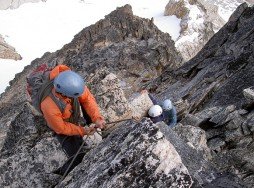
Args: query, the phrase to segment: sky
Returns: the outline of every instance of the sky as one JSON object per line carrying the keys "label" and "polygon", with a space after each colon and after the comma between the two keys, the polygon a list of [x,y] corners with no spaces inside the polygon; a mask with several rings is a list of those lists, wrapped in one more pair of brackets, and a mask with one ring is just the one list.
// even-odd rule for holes
{"label": "sky", "polygon": [[5,88],[9,85],[9,81],[13,79],[16,73],[21,72],[26,65],[30,64],[32,60],[39,58],[46,52],[53,52],[62,48],[63,46],[71,41],[75,35],[85,28],[103,18],[118,7],[130,4],[132,7],[134,15],[151,19],[153,16],[155,25],[161,30],[170,34],[174,41],[178,38],[180,30],[180,20],[174,16],[165,16],[163,15],[165,7],[169,0],[47,0],[46,2],[32,3],[27,3],[22,5],[17,9],[0,10],[0,33],[8,44],[14,47],[19,54],[24,58],[19,61],[0,59],[0,93],[4,92]]}

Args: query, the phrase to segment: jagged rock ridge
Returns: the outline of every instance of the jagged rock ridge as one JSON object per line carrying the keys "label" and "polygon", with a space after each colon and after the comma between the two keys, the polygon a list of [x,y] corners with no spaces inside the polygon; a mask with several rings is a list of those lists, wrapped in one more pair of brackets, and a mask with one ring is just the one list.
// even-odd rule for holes
{"label": "jagged rock ridge", "polygon": [[[70,174],[63,183],[62,183],[57,187],[87,187],[91,186],[100,187],[147,187],[151,186],[160,187],[166,187],[170,186],[175,187],[190,187],[192,184],[192,180],[187,169],[183,164],[180,157],[172,145],[165,137],[158,127],[147,120],[145,120],[138,124],[131,122],[126,123],[114,132],[101,144],[94,150],[87,155],[82,165]],[[95,167],[94,164],[98,164]]]}
{"label": "jagged rock ridge", "polygon": [[[249,115],[247,127],[251,125],[253,114],[251,104],[245,100],[241,94],[237,93],[241,101],[229,98],[228,100],[217,100],[221,91],[234,76],[218,80],[219,85],[211,96],[206,95],[215,84],[210,85],[217,76],[213,71],[221,75],[229,69],[233,73],[240,78],[243,73],[236,75],[244,70],[251,82],[253,70],[248,66],[252,65],[251,47],[253,36],[250,31],[247,35],[242,26],[253,28],[253,8],[249,8],[244,4],[239,8],[225,27],[212,38],[209,44],[193,59],[182,67],[176,70],[178,62],[181,58],[176,51],[172,41],[169,36],[160,32],[150,20],[141,19],[132,15],[131,9],[128,5],[113,12],[104,19],[80,32],[70,44],[66,45],[60,50],[54,53],[46,53],[42,58],[37,59],[13,80],[8,90],[0,98],[1,109],[0,118],[1,133],[8,133],[2,142],[3,146],[0,155],[1,186],[46,187],[54,185],[59,182],[59,187],[64,185],[68,187],[91,186],[97,185],[102,187],[120,185],[130,186],[127,177],[131,182],[133,187],[139,187],[138,182],[145,186],[148,181],[152,185],[160,187],[167,187],[181,185],[185,187],[215,187],[221,185],[225,187],[246,187],[235,175],[231,174],[229,168],[223,174],[211,163],[205,153],[209,152],[203,142],[204,137],[202,136],[202,144],[194,144],[199,141],[183,135],[179,136],[162,123],[155,125],[145,118],[139,123],[129,121],[125,123],[116,125],[117,129],[86,155],[81,165],[76,167],[62,183],[59,177],[50,172],[63,163],[66,158],[52,134],[41,117],[35,115],[26,101],[25,88],[25,76],[37,65],[45,62],[49,64],[64,63],[70,66],[86,78],[88,86],[92,89],[105,117],[109,120],[113,113],[115,119],[129,116],[125,112],[131,110],[128,106],[131,94],[145,86],[152,91],[156,91],[158,97],[163,98],[171,96],[174,101],[186,104],[181,106],[183,113],[182,124],[196,126],[205,130],[207,139],[213,138],[213,132],[208,132],[218,126],[222,126],[231,121],[237,122],[232,114],[237,108],[239,115]],[[220,66],[221,59],[226,60],[241,57],[241,53],[249,55],[244,58],[244,66],[237,66],[237,61],[227,68],[226,64],[233,61],[226,61]],[[252,85],[248,83],[242,87],[236,88],[235,92],[242,92],[241,89]],[[251,179],[249,180],[240,176],[248,186],[252,186]],[[250,154],[246,159],[247,167],[251,167]],[[211,147],[213,160],[217,162],[217,156],[213,153],[215,149]],[[245,102],[248,108],[244,111],[239,109]],[[222,92],[225,96],[230,95],[227,89]],[[227,50],[226,45],[231,47],[232,52]],[[218,105],[215,110],[211,109],[214,104]],[[231,147],[223,148],[226,153]],[[224,124],[220,121],[229,118]],[[100,93],[102,87],[106,94]],[[141,169],[144,176],[137,172]],[[172,164],[168,159],[177,162]],[[224,129],[216,129],[224,133]],[[242,38],[241,43],[236,39]],[[245,50],[241,50],[244,43]],[[156,149],[163,146],[163,150]],[[108,182],[108,178],[115,181]],[[246,177],[251,178],[252,173]],[[87,171],[84,167],[92,170]],[[250,148],[254,145],[248,144]],[[136,170],[135,165],[140,168]],[[191,143],[186,144],[186,140]],[[175,174],[180,174],[176,178]],[[145,155],[137,155],[141,153]]]}
{"label": "jagged rock ridge", "polygon": [[253,31],[254,26],[253,7],[249,7],[245,4],[241,4],[231,17],[228,23],[217,33],[210,40],[196,56],[177,70],[168,69],[156,82],[150,84],[149,88],[158,92],[158,97],[164,98],[170,95],[174,101],[185,101],[185,116],[181,123],[184,125],[190,125],[200,127],[206,131],[206,136],[208,141],[208,145],[212,151],[213,158],[217,165],[222,169],[234,172],[240,176],[247,184],[250,188],[254,186],[253,155],[254,144],[253,137],[253,101],[250,96],[251,92],[244,95],[244,90],[248,92],[248,88],[253,86],[254,80],[253,42],[254,38]]}
{"label": "jagged rock ridge", "polygon": [[3,37],[0,34],[0,59],[9,59],[20,60],[23,58],[16,52],[15,48],[14,48],[6,43]]}
{"label": "jagged rock ridge", "polygon": [[[181,53],[183,57],[185,62],[189,60],[195,56],[204,46],[215,33],[227,22],[228,18],[240,4],[246,2],[245,0],[229,0],[231,1],[223,0],[171,0],[167,5],[164,12],[164,15],[174,15],[181,20],[180,26],[181,26],[180,36],[176,40],[176,47]],[[253,2],[247,1],[248,3],[253,4]]]}
{"label": "jagged rock ridge", "polygon": [[[146,19],[142,19],[133,15],[130,5],[123,9],[119,9],[113,12],[104,19],[85,29],[75,36],[72,42],[66,45],[60,50],[54,53],[47,53],[41,58],[35,59],[29,66],[25,67],[23,72],[16,75],[15,79],[10,82],[10,86],[6,90],[1,96],[0,103],[0,108],[10,108],[9,114],[0,115],[3,120],[3,125],[8,123],[10,117],[16,114],[16,108],[20,110],[17,104],[22,103],[27,100],[26,87],[26,77],[35,66],[46,62],[50,65],[65,63],[83,75],[87,80],[94,74],[95,70],[103,69],[116,74],[121,81],[121,85],[126,95],[130,95],[135,91],[139,90],[144,83],[160,75],[163,69],[167,66],[176,67],[181,60],[181,57],[175,49],[174,43],[170,38],[168,34],[165,34],[158,30],[151,20]],[[6,129],[6,126],[1,126],[0,129]],[[17,90],[20,94],[17,95]]]}

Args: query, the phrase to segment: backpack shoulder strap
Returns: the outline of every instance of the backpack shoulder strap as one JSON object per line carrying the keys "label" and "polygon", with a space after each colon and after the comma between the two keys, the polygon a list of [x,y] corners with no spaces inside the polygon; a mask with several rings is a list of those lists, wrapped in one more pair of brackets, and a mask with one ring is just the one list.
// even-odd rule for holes
{"label": "backpack shoulder strap", "polygon": [[42,101],[48,96],[52,97],[51,98],[59,108],[61,112],[63,112],[66,106],[66,104],[62,101],[58,99],[57,99],[55,95],[53,95],[52,90],[54,86],[53,85],[54,80],[49,80],[43,84],[38,93],[38,100],[40,105]]}
{"label": "backpack shoulder strap", "polygon": [[50,80],[48,81],[43,84],[38,92],[38,99],[40,105],[41,103],[51,92],[53,88],[53,80]]}
{"label": "backpack shoulder strap", "polygon": [[55,103],[58,107],[63,114],[65,107],[66,109],[66,104],[60,99],[58,99],[51,91],[49,95],[51,98]]}
{"label": "backpack shoulder strap", "polygon": [[[44,84],[43,85],[40,89],[38,93],[39,103],[39,104],[48,96],[50,96],[52,100],[53,100],[63,114],[65,107],[66,109],[66,104],[62,100],[57,98],[52,92],[53,87],[53,80],[49,80]],[[72,115],[70,118],[69,122],[74,123],[78,123],[80,119],[80,104],[78,99],[76,98],[72,100],[72,106],[73,110]]]}
{"label": "backpack shoulder strap", "polygon": [[79,98],[74,98],[72,103],[73,111],[71,119],[71,122],[76,123],[78,123],[80,120],[80,103],[78,99]]}

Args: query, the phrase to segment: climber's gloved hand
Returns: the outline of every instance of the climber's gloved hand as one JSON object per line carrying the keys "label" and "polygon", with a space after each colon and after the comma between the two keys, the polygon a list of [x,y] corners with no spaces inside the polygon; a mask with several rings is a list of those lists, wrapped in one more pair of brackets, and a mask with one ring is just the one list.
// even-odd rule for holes
{"label": "climber's gloved hand", "polygon": [[95,128],[97,128],[104,129],[106,125],[106,124],[105,120],[101,119],[99,119],[95,121]]}
{"label": "climber's gloved hand", "polygon": [[85,135],[93,135],[95,133],[96,129],[94,125],[92,125],[88,127],[84,127],[85,133]]}

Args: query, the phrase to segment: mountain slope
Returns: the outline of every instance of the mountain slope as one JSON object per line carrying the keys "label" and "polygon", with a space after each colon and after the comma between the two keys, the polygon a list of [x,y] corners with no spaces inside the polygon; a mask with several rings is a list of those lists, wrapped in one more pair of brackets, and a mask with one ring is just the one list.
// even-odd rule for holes
{"label": "mountain slope", "polygon": [[175,40],[176,44],[176,48],[181,52],[185,62],[189,60],[195,56],[203,47],[208,41],[228,20],[230,16],[238,6],[247,1],[241,0],[233,0],[228,1],[222,0],[185,0],[171,0],[167,5],[164,12],[164,15],[176,15],[181,21],[180,25],[181,27],[180,36]]}
{"label": "mountain slope", "polygon": [[253,86],[254,82],[254,53],[253,48],[254,32],[254,15],[253,17],[254,7],[248,7],[247,4],[241,4],[237,9],[224,27],[215,34],[198,54],[192,59],[176,70],[169,69],[162,74],[162,76],[148,86],[152,91],[156,91],[159,98],[164,98],[171,97],[177,103],[184,103],[185,105],[182,113],[185,116],[181,122],[184,125],[190,125],[204,129],[208,140],[208,146],[212,149],[213,157],[220,168],[232,171],[240,176],[250,187],[254,187],[253,154],[254,144],[253,137],[253,109],[254,100],[245,98],[243,90]]}
{"label": "mountain slope", "polygon": [[[144,19],[134,16],[129,5],[117,9],[100,21],[77,34],[71,43],[66,45],[60,50],[54,53],[45,53],[42,58],[37,59],[13,80],[10,87],[1,97],[0,101],[1,151],[0,156],[1,186],[48,187],[59,183],[58,187],[76,187],[85,186],[112,187],[116,186],[131,187],[147,186],[166,187],[175,186],[192,187],[253,187],[253,102],[245,99],[242,93],[242,89],[253,85],[253,18],[254,8],[243,3],[231,17],[229,21],[206,45],[193,59],[178,69],[179,63],[182,59],[174,47],[174,43],[168,35],[159,31],[150,20]],[[108,122],[131,117],[133,111],[137,111],[134,103],[134,108],[130,109],[129,104],[134,101],[132,94],[145,87],[156,94],[159,99],[171,98],[175,104],[179,113],[180,124],[173,130],[163,123],[153,124],[149,119],[144,118],[139,122],[131,120],[116,124],[116,130],[111,131],[109,136],[87,153],[82,163],[61,182],[61,177],[50,173],[67,159],[52,133],[46,125],[42,117],[34,114],[33,109],[27,101],[25,90],[25,77],[36,66],[43,63],[53,65],[61,63],[67,64],[82,75],[86,80],[88,86],[94,94],[104,116]],[[196,146],[206,147],[205,140],[208,144],[212,158]],[[187,135],[177,133],[190,133],[192,139]],[[180,117],[180,106],[183,112]],[[192,128],[185,129],[190,126],[196,126]],[[236,173],[241,170],[241,174]]]}

